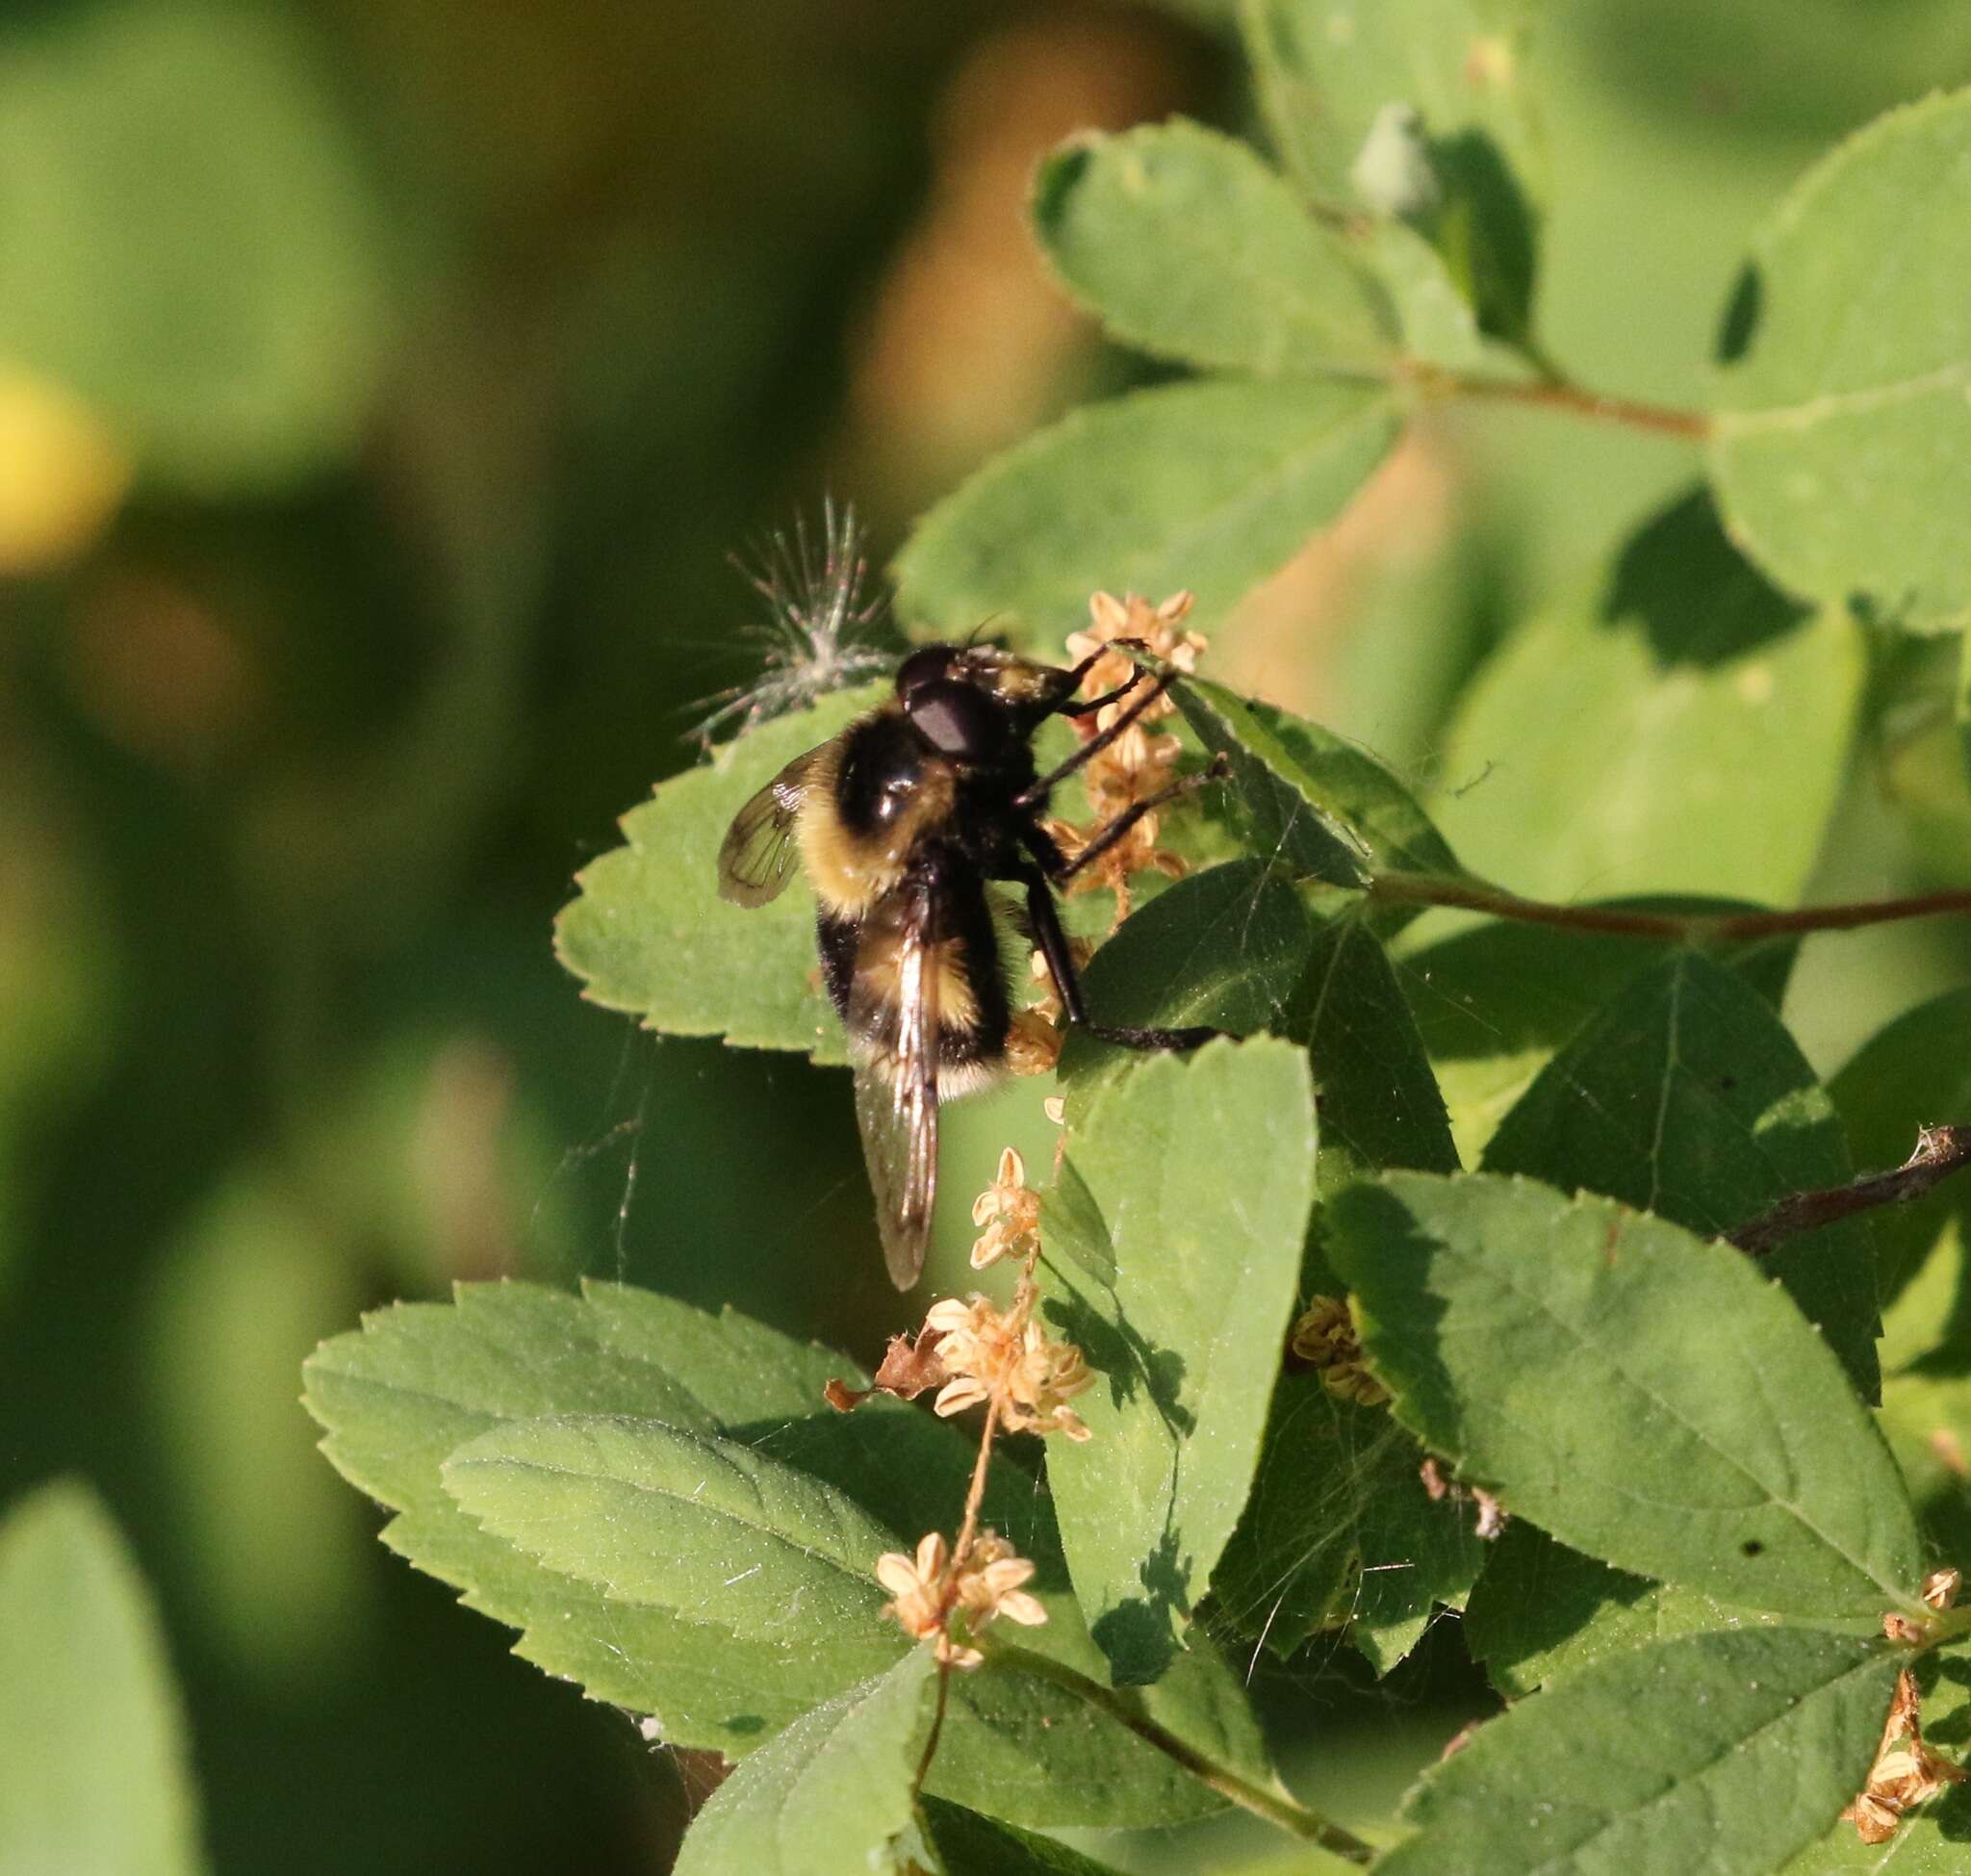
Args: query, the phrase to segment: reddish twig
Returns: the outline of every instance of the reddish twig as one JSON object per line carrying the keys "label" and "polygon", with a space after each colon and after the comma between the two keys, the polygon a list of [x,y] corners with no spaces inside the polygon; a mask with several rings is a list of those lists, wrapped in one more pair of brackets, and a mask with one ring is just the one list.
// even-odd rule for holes
{"label": "reddish twig", "polygon": [[1727,1235],[1727,1240],[1753,1256],[1762,1255],[1789,1238],[1875,1208],[1922,1198],[1943,1180],[1971,1163],[1971,1125],[1922,1126],[1911,1156],[1899,1168],[1862,1176],[1846,1185],[1790,1195],[1764,1213]]}

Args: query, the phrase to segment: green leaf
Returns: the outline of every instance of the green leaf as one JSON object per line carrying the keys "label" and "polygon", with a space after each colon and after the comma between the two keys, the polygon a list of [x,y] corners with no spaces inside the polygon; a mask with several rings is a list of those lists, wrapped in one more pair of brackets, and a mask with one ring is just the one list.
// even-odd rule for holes
{"label": "green leaf", "polygon": [[0,1867],[7,1870],[170,1876],[200,1870],[194,1798],[187,1771],[183,1720],[151,1602],[121,1537],[92,1491],[77,1482],[45,1486],[14,1504],[0,1527]]}
{"label": "green leaf", "polygon": [[1452,726],[1444,773],[1460,785],[1435,811],[1469,866],[1529,896],[1554,898],[1673,890],[1793,903],[1809,878],[1841,781],[1864,666],[1856,626],[1836,611],[1810,620],[1766,584],[1727,543],[1704,497],[1696,494],[1667,509],[1630,540],[1600,593],[1519,630],[1466,695]]}
{"label": "green leaf", "polygon": [[1880,1640],[1784,1628],[1690,1636],[1612,1658],[1569,1678],[1481,1729],[1467,1747],[1429,1772],[1405,1810],[1422,1831],[1377,1863],[1391,1876],[1685,1876],[1700,1868],[1760,1876],[1820,1836],[1867,1777],[1903,1655]]}
{"label": "green leaf", "polygon": [[1880,117],[1825,157],[1790,193],[1758,235],[1725,332],[1710,465],[1732,532],[1784,586],[1831,603],[1854,598],[1914,630],[1962,626],[1971,615],[1971,307],[1962,287],[1971,270],[1971,92],[1927,98]]}
{"label": "green leaf", "polygon": [[440,1468],[448,1491],[491,1533],[557,1573],[601,1585],[611,1600],[675,1608],[701,1622],[749,1636],[796,1627],[843,1658],[862,1656],[871,1671],[895,1657],[897,1638],[877,1620],[887,1597],[873,1576],[876,1557],[896,1545],[895,1533],[837,1491],[748,1445],[626,1417],[575,1416],[510,1422],[462,1445]]}
{"label": "green leaf", "polygon": [[1010,1827],[960,1807],[928,1797],[920,1807],[923,1829],[945,1876],[1114,1876],[1113,1871],[1058,1841]]}
{"label": "green leaf", "polygon": [[1149,390],[1080,409],[999,457],[925,516],[894,564],[902,615],[929,629],[959,637],[986,619],[1025,645],[1051,648],[1085,622],[1090,593],[1102,589],[1163,596],[1187,588],[1197,594],[1201,618],[1218,618],[1338,514],[1384,455],[1400,426],[1397,406],[1386,390],[1353,382],[1207,379]]}
{"label": "green leaf", "polygon": [[1290,168],[1317,200],[1342,212],[1405,218],[1428,239],[1482,331],[1516,342],[1529,337],[1538,222],[1524,178],[1539,168],[1538,142],[1525,98],[1526,4],[1497,0],[1249,0],[1242,19],[1267,125]]}
{"label": "green leaf", "polygon": [[1514,1511],[1600,1559],[1753,1608],[1803,1616],[1878,1616],[1885,1604],[1911,1607],[1921,1568],[1914,1514],[1881,1439],[1823,1341],[1739,1251],[1600,1198],[1569,1198],[1536,1184],[1483,1175],[1447,1179],[1397,1172],[1346,1189],[1328,1207],[1333,1261],[1358,1296],[1366,1350],[1405,1426]]}
{"label": "green leaf", "polygon": [[1092,1434],[1086,1444],[1051,1443],[1048,1469],[1078,1596],[1119,1683],[1153,1681],[1170,1661],[1176,1629],[1200,1596],[1239,1518],[1253,1474],[1294,1296],[1302,1241],[1314,1194],[1315,1117],[1305,1056],[1271,1040],[1211,1043],[1191,1057],[1149,1058],[1094,1102],[1073,1134],[1073,1162],[1108,1226],[1116,1277],[1108,1285],[1063,1266],[1046,1307],[1062,1334],[1082,1348],[1099,1378],[1076,1404]]}
{"label": "green leaf", "polygon": [[[1218,866],[1180,882],[1135,916],[1094,956],[1086,978],[1089,1006],[1107,1022],[1156,1025],[1210,1024],[1239,1035],[1265,1028],[1310,1048],[1322,1110],[1320,1174],[1324,1192],[1369,1167],[1407,1165],[1446,1171],[1457,1166],[1443,1107],[1406,1004],[1379,940],[1357,912],[1317,918],[1295,891],[1258,860]],[[1139,1056],[1071,1032],[1062,1059],[1071,1120],[1078,1123],[1104,1090],[1135,1073]]]}
{"label": "green leaf", "polygon": [[0,352],[71,387],[102,413],[156,476],[206,498],[268,490],[352,457],[370,424],[390,321],[379,222],[367,197],[362,162],[315,59],[312,37],[281,13],[195,4],[163,7],[123,4],[51,10],[0,45],[0,87],[9,102],[0,129],[0,222],[9,232],[0,266]]}
{"label": "green leaf", "polygon": [[[1498,920],[1475,926],[1406,953],[1398,963],[1421,1038],[1446,1101],[1457,1148],[1466,1164],[1476,1163],[1502,1119],[1558,1050],[1632,980],[1661,961],[1671,947],[1661,939]],[[1717,956],[1777,1009],[1798,950],[1797,938],[1782,938],[1719,951]],[[1655,898],[1609,903],[1651,912],[1714,913],[1753,910],[1739,901]]]}
{"label": "green leaf", "polygon": [[[1909,1156],[1921,1126],[1971,1118],[1971,989],[1947,991],[1896,1018],[1868,1041],[1830,1083],[1828,1092],[1845,1125],[1857,1167],[1870,1171],[1894,1167]],[[1883,1208],[1873,1216],[1881,1291],[1886,1297],[1894,1294],[1921,1266],[1946,1228],[1955,1221],[1960,1239],[1971,1235],[1971,1193],[1960,1179],[1948,1181],[1923,1199]]]}
{"label": "green leaf", "polygon": [[[514,1422],[562,1415],[660,1416],[680,1436],[719,1437],[790,1475],[806,1500],[847,1501],[843,1525],[902,1550],[930,1529],[951,1529],[963,1497],[970,1445],[960,1427],[879,1400],[847,1416],[809,1413],[830,1375],[859,1382],[855,1364],[729,1313],[715,1318],[633,1289],[593,1284],[579,1299],[525,1284],[464,1286],[455,1306],[397,1305],[321,1348],[307,1366],[307,1405],[331,1433],[324,1450],[347,1478],[397,1512],[384,1540],[421,1568],[466,1590],[469,1606],[523,1631],[517,1651],[550,1674],[578,1682],[592,1696],[653,1717],[666,1741],[742,1757],[806,1711],[892,1662],[906,1646],[898,1630],[877,1616],[849,1625],[756,1624],[738,1633],[720,1612],[746,1585],[685,1584],[709,1618],[617,1596],[550,1569],[484,1529],[445,1490],[440,1468],[458,1447]],[[1222,1802],[1109,1715],[1039,1675],[993,1667],[957,1681],[933,1786],[956,1800],[1040,1827],[1179,1821],[1218,1808]],[[988,1487],[987,1519],[1039,1564],[1050,1624],[1023,1638],[1083,1673],[1100,1677],[1103,1663],[1068,1598],[1048,1500],[1016,1468],[999,1467]],[[1220,1664],[1191,1655],[1140,1703],[1161,1723],[1219,1760],[1258,1756],[1257,1738]]]}
{"label": "green leaf", "polygon": [[[1793,1193],[1843,1184],[1853,1175],[1842,1127],[1826,1093],[1770,1005],[1739,975],[1694,952],[1678,952],[1636,980],[1554,1058],[1504,1119],[1487,1149],[1483,1168],[1600,1193],[1704,1235],[1722,1237]],[[1789,1240],[1760,1260],[1825,1336],[1866,1399],[1878,1398],[1880,1379],[1873,1339],[1877,1322],[1874,1260],[1867,1221],[1856,1217]]]}
{"label": "green leaf", "polygon": [[[1784,1865],[1788,1876],[1959,1876],[1965,1864],[1965,1840],[1971,1834],[1971,1786],[1949,1785],[1942,1797],[1905,1814],[1892,1840],[1886,1845],[1864,1845],[1850,1821],[1837,1822],[1824,1837]],[[1921,1722],[1926,1742],[1943,1745],[1949,1758],[1962,1761],[1966,1738],[1971,1738],[1971,1658],[1959,1644],[1908,1662],[1921,1697]]]}
{"label": "green leaf", "polygon": [[580,895],[562,911],[556,925],[556,953],[597,1004],[638,1015],[648,1027],[681,1035],[721,1035],[741,1046],[804,1050],[822,1062],[846,1060],[840,1023],[817,982],[813,900],[798,877],[770,905],[751,910],[727,903],[717,893],[717,853],[734,814],[790,760],[830,738],[877,699],[880,686],[827,697],[817,707],[776,720],[721,750],[712,761],[660,784],[654,798],[623,817],[627,844],[602,855],[576,877]]}
{"label": "green leaf", "polygon": [[708,1432],[810,1412],[831,1375],[860,1382],[855,1364],[730,1314],[715,1319],[646,1293],[594,1284],[580,1299],[526,1284],[461,1286],[454,1305],[400,1304],[371,1317],[363,1331],[326,1342],[306,1365],[306,1405],[329,1432],[323,1449],[345,1478],[395,1512],[383,1541],[420,1568],[463,1590],[470,1606],[523,1632],[516,1651],[549,1673],[576,1681],[595,1697],[656,1718],[667,1740],[737,1755],[880,1664],[838,1659],[830,1636],[756,1634],[735,1639],[730,1630],[663,1609],[608,1603],[600,1591],[563,1579],[482,1529],[445,1491],[439,1468],[456,1448],[506,1422],[560,1413],[660,1414],[674,1426]]}
{"label": "green leaf", "polygon": [[1311,1372],[1285,1375],[1274,1393],[1262,1456],[1244,1512],[1213,1579],[1213,1595],[1224,1619],[1286,1658],[1318,1631],[1347,1622],[1349,1636],[1382,1674],[1413,1647],[1437,1604],[1461,1602],[1478,1574],[1487,1548],[1472,1535],[1471,1511],[1447,1496],[1433,1503],[1420,1478],[1423,1453],[1386,1410],[1336,1400]]}
{"label": "green leaf", "polygon": [[1399,872],[1454,875],[1461,871],[1456,857],[1405,786],[1383,764],[1357,744],[1271,706],[1242,697],[1204,679],[1190,679],[1174,692],[1185,718],[1209,752],[1227,756],[1254,853],[1284,863],[1296,875],[1346,887],[1362,887],[1374,877]]}
{"label": "green leaf", "polygon": [[1063,283],[1123,344],[1201,366],[1249,371],[1266,376],[1376,370],[1392,355],[1393,321],[1341,238],[1309,217],[1287,185],[1242,142],[1182,120],[1111,136],[1086,134],[1054,152],[1038,169],[1033,201],[1035,229]]}
{"label": "green leaf", "polygon": [[1482,1661],[1494,1685],[1509,1698],[1522,1698],[1560,1674],[1571,1674],[1610,1655],[1691,1633],[1772,1625],[1779,1618],[1725,1605],[1702,1593],[1622,1571],[1562,1545],[1523,1520],[1514,1520],[1495,1544],[1465,1608],[1463,1632],[1473,1657]]}
{"label": "green leaf", "polygon": [[1525,0],[1247,0],[1242,20],[1269,132],[1293,171],[1315,198],[1341,207],[1383,207],[1364,196],[1353,173],[1376,120],[1392,103],[1415,109],[1434,143],[1477,130],[1517,166],[1527,167],[1538,158],[1525,89]]}
{"label": "green leaf", "polygon": [[725,1876],[742,1870],[763,1876],[834,1876],[846,1868],[876,1870],[889,1865],[888,1848],[910,1823],[915,1771],[932,1725],[936,1669],[929,1649],[914,1649],[886,1671],[806,1713],[736,1767],[692,1822],[675,1865],[678,1876]]}

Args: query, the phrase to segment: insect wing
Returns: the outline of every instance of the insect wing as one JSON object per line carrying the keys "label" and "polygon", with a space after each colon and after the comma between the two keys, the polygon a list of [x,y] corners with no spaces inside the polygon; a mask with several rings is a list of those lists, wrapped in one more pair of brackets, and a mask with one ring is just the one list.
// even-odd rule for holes
{"label": "insect wing", "polygon": [[794,830],[816,751],[810,751],[794,759],[742,807],[726,834],[718,855],[718,889],[721,897],[741,907],[755,908],[770,902],[783,889],[799,857]]}
{"label": "insect wing", "polygon": [[934,1202],[938,1125],[937,1075],[939,1025],[937,975],[928,937],[929,902],[920,902],[895,948],[898,1030],[894,1055],[859,1060],[856,1067],[856,1113],[877,1208],[879,1227],[889,1274],[900,1291],[914,1287],[923,1268]]}

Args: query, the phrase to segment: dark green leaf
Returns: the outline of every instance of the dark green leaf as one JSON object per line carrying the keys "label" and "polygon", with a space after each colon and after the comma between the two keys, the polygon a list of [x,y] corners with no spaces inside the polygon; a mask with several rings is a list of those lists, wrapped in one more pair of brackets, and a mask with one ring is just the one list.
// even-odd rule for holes
{"label": "dark green leaf", "polygon": [[1437,1603],[1460,1601],[1476,1576],[1486,1549],[1472,1534],[1471,1509],[1447,1497],[1432,1502],[1420,1477],[1423,1454],[1385,1409],[1336,1400],[1313,1374],[1302,1371],[1284,1375],[1274,1394],[1263,1452],[1246,1507],[1213,1579],[1213,1594],[1225,1619],[1286,1658],[1320,1629],[1349,1624],[1349,1636],[1383,1673],[1413,1646]]}
{"label": "dark green leaf", "polygon": [[1843,774],[1864,668],[1857,629],[1837,611],[1810,620],[1762,580],[1727,542],[1706,499],[1697,494],[1668,508],[1628,542],[1601,591],[1551,611],[1517,631],[1466,695],[1453,725],[1444,772],[1458,787],[1435,811],[1469,866],[1529,896],[1565,899],[1659,891],[1722,894],[1783,904],[1797,899],[1814,865]]}
{"label": "dark green leaf", "polygon": [[202,1868],[182,1717],[149,1596],[117,1531],[92,1492],[76,1482],[48,1485],[14,1504],[0,1527],[0,1869],[11,1871],[184,1876]]}
{"label": "dark green leaf", "polygon": [[1207,750],[1229,758],[1254,853],[1285,863],[1294,874],[1346,887],[1362,887],[1374,877],[1398,872],[1454,875],[1462,871],[1454,855],[1409,791],[1383,764],[1358,745],[1274,707],[1245,699],[1209,681],[1193,678],[1174,693],[1184,715]]}
{"label": "dark green leaf", "polygon": [[942,1867],[943,1876],[1113,1876],[1113,1872],[1055,1839],[1040,1837],[1002,1824],[958,1806],[931,1798],[919,1807],[924,1832]]}
{"label": "dark green leaf", "polygon": [[1560,1544],[1523,1520],[1515,1520],[1494,1546],[1464,1611],[1464,1633],[1473,1656],[1482,1661],[1494,1685],[1510,1698],[1523,1697],[1559,1674],[1572,1673],[1609,1655],[1690,1633],[1771,1625],[1776,1617],[1731,1607],[1693,1590],[1661,1583],[1612,1567]]}
{"label": "dark green leaf", "polygon": [[[1846,1183],[1852,1170],[1840,1123],[1808,1066],[1768,1003],[1739,975],[1694,952],[1678,952],[1639,978],[1554,1057],[1500,1125],[1485,1154],[1486,1171],[1516,1173],[1602,1194],[1707,1236],[1724,1236],[1793,1193]],[[1866,1398],[1877,1397],[1875,1274],[1867,1220],[1852,1219],[1786,1242],[1761,1260],[1826,1337]]]}
{"label": "dark green leaf", "polygon": [[826,698],[817,707],[772,722],[721,750],[713,761],[661,784],[654,798],[623,817],[627,844],[602,855],[576,876],[581,894],[562,911],[556,926],[557,954],[596,1003],[638,1015],[647,1026],[678,1035],[721,1035],[739,1045],[802,1050],[830,1063],[846,1059],[840,1025],[817,981],[813,900],[800,878],[764,908],[744,909],[718,898],[716,859],[725,833],[740,808],[791,759],[834,734],[880,695],[874,687]]}
{"label": "dark green leaf", "polygon": [[1177,121],[1112,136],[1085,135],[1057,151],[1040,166],[1032,205],[1037,233],[1064,283],[1123,343],[1202,366],[1250,371],[1267,376],[1376,369],[1392,354],[1393,321],[1341,238],[1309,217],[1285,183],[1244,144],[1194,124]]}
{"label": "dark green leaf", "polygon": [[1887,1604],[1909,1607],[1921,1570],[1913,1510],[1881,1438],[1824,1343],[1741,1252],[1599,1198],[1568,1199],[1545,1187],[1483,1174],[1448,1179],[1398,1172],[1346,1189],[1329,1204],[1332,1259],[1359,1297],[1366,1350],[1406,1426],[1512,1510],[1600,1559],[1753,1608],[1804,1616],[1871,1616]]}
{"label": "dark green leaf", "polygon": [[1903,1655],[1880,1640],[1782,1628],[1685,1637],[1611,1658],[1570,1677],[1480,1730],[1468,1746],[1429,1773],[1406,1808],[1422,1832],[1377,1863],[1391,1876],[1686,1876],[1701,1868],[1750,1876],[1776,1869],[1821,1834],[1860,1787],[1873,1758]]}
{"label": "dark green leaf", "polygon": [[678,1876],[725,1876],[743,1870],[751,1876],[835,1876],[845,1868],[876,1870],[889,1866],[888,1847],[911,1822],[914,1775],[933,1723],[936,1671],[930,1650],[914,1649],[884,1672],[801,1716],[761,1749],[746,1758],[711,1797],[690,1825],[675,1866]]}
{"label": "dark green leaf", "polygon": [[1091,592],[1131,590],[1159,598],[1188,588],[1198,597],[1200,617],[1217,618],[1339,512],[1390,448],[1400,422],[1391,395],[1371,384],[1207,379],[1146,391],[1079,410],[1001,456],[926,515],[894,565],[905,617],[956,637],[986,619],[1023,644],[1050,650],[1085,622]]}
{"label": "dark green leaf", "polygon": [[1733,534],[1787,587],[1831,603],[1861,597],[1877,611],[1915,630],[1962,626],[1971,612],[1971,307],[1962,286],[1971,270],[1971,94],[1960,91],[1913,103],[1879,118],[1817,164],[1782,202],[1756,238],[1729,327],[1711,466]]}
{"label": "dark green leaf", "polygon": [[[1398,965],[1416,1014],[1418,1029],[1444,1094],[1458,1148],[1467,1165],[1478,1160],[1502,1118],[1559,1049],[1630,981],[1662,960],[1669,946],[1662,940],[1499,920],[1481,924],[1405,954]],[[1798,950],[1797,938],[1772,939],[1716,954],[1777,1009]],[[1648,911],[1714,913],[1749,910],[1742,902],[1652,899],[1618,903]]]}
{"label": "dark green leaf", "polygon": [[1152,1057],[1100,1094],[1072,1133],[1072,1160],[1109,1228],[1116,1278],[1106,1285],[1064,1266],[1047,1307],[1062,1334],[1081,1346],[1099,1379],[1076,1404],[1093,1435],[1086,1444],[1052,1443],[1048,1467],[1077,1593],[1119,1682],[1152,1682],[1171,1660],[1177,1628],[1204,1590],[1249,1489],[1293,1303],[1315,1176],[1315,1110],[1304,1054],[1281,1041],[1214,1042],[1190,1057]]}

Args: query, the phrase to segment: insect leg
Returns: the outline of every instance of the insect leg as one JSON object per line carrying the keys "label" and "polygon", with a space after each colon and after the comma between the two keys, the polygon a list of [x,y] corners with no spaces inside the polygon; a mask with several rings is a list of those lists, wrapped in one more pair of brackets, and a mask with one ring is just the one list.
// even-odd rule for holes
{"label": "insect leg", "polygon": [[1149,797],[1138,801],[1106,825],[1057,877],[1064,882],[1113,848],[1143,816],[1174,799],[1181,798],[1225,777],[1231,772],[1228,758],[1220,754],[1203,770],[1178,780]]}
{"label": "insect leg", "polygon": [[1155,681],[1107,727],[1081,746],[1051,772],[1037,780],[1013,800],[1013,808],[1026,810],[1041,805],[1053,788],[1116,741],[1183,674],[1172,666],[1157,676]]}
{"label": "insect leg", "polygon": [[1037,942],[1048,965],[1069,1021],[1104,1041],[1139,1050],[1188,1050],[1199,1046],[1223,1033],[1208,1026],[1178,1028],[1147,1028],[1096,1023],[1088,1017],[1076,966],[1045,874],[1036,865],[1023,868],[1014,876],[1025,885],[1028,914]]}

